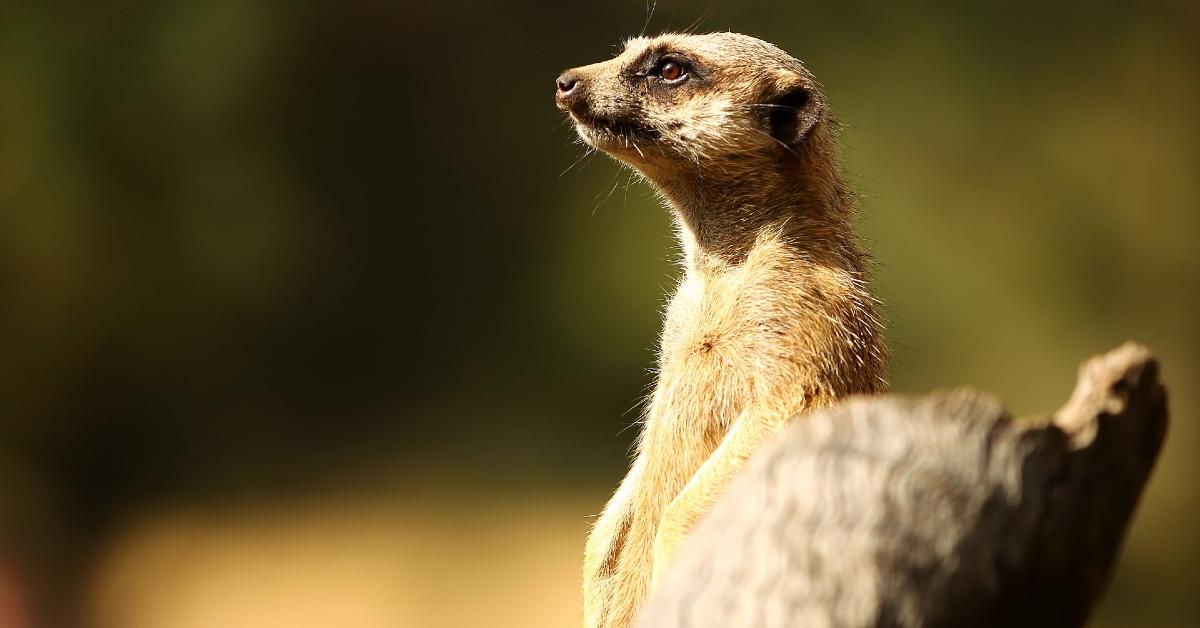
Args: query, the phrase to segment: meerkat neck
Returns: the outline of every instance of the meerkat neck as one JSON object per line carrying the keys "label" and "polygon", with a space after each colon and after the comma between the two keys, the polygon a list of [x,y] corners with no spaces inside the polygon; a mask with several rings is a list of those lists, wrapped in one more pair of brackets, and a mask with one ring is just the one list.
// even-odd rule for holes
{"label": "meerkat neck", "polygon": [[836,157],[835,144],[829,130],[820,124],[804,146],[787,158],[765,167],[734,163],[720,171],[693,169],[678,170],[668,173],[642,171],[660,191],[674,210],[686,256],[735,266],[744,260],[761,236],[768,233],[807,253],[856,251],[851,221],[853,200]]}
{"label": "meerkat neck", "polygon": [[816,187],[799,180],[792,186],[777,185],[760,194],[736,187],[684,185],[677,188],[661,186],[674,212],[687,267],[696,270],[716,270],[740,265],[765,235],[795,248],[808,259],[823,260],[838,266],[852,266],[851,270],[861,270],[850,222],[850,202],[840,184]]}

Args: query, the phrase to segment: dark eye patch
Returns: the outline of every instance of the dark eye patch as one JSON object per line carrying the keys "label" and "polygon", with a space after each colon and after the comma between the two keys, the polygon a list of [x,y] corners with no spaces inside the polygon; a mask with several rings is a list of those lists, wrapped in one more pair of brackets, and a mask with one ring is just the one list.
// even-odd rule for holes
{"label": "dark eye patch", "polygon": [[662,55],[662,50],[651,48],[645,50],[637,57],[626,65],[623,69],[626,74],[633,77],[644,77],[650,73]]}

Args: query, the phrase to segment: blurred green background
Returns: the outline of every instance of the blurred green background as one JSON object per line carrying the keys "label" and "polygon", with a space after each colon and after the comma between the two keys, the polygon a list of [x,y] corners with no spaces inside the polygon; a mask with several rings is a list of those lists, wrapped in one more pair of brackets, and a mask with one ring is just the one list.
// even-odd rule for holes
{"label": "blurred green background", "polygon": [[662,300],[675,275],[668,216],[644,185],[603,157],[586,158],[553,103],[553,78],[564,68],[610,57],[626,35],[672,29],[733,30],[761,36],[804,60],[823,82],[844,130],[844,160],[862,200],[861,231],[878,261],[875,286],[887,305],[895,390],[915,393],[967,383],[1002,395],[1016,414],[1049,412],[1066,399],[1079,360],[1132,338],[1160,355],[1175,422],[1098,617],[1097,626],[1192,626],[1200,610],[1200,510],[1197,414],[1200,404],[1200,9],[1195,2],[928,2],[891,6],[865,2],[658,2],[652,17],[642,0],[604,3],[129,1],[96,2],[0,2],[0,624],[17,627],[77,621],[96,626],[559,626],[579,623],[578,563],[587,524],[624,472],[640,395],[647,390]]}

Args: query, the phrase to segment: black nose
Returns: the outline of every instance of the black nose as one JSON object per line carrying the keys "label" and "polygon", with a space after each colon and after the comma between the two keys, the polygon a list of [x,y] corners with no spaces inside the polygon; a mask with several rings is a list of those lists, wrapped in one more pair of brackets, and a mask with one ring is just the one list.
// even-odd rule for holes
{"label": "black nose", "polygon": [[571,72],[565,72],[556,79],[556,83],[558,90],[560,96],[564,96],[570,93],[579,84],[579,79],[577,75]]}

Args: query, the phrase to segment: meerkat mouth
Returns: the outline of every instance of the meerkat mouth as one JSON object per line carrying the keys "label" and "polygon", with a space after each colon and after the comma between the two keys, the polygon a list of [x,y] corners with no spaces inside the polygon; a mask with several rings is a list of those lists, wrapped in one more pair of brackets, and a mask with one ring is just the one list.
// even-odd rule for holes
{"label": "meerkat mouth", "polygon": [[651,142],[658,139],[659,133],[654,129],[631,121],[601,117],[590,112],[581,112],[571,111],[570,115],[576,124],[577,129],[584,140],[598,148],[616,147],[635,150],[640,153],[645,146],[639,147],[637,142]]}

